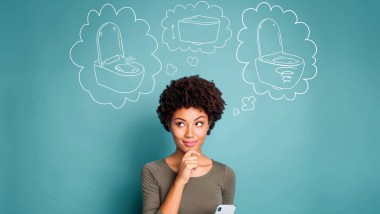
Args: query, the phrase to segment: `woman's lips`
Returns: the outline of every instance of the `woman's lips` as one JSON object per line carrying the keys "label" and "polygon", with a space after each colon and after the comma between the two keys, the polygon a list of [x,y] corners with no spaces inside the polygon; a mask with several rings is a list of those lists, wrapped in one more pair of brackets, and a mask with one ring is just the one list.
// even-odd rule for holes
{"label": "woman's lips", "polygon": [[182,142],[186,145],[184,146],[190,147],[194,147],[195,146],[197,142],[195,141],[184,141]]}

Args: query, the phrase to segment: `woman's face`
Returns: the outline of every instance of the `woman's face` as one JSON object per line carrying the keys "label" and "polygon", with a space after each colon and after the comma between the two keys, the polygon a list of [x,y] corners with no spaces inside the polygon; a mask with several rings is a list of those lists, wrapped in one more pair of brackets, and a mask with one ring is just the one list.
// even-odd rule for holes
{"label": "woman's face", "polygon": [[173,113],[171,121],[169,125],[171,133],[172,133],[173,139],[178,149],[185,152],[191,149],[200,152],[203,144],[207,135],[209,129],[209,125],[208,116],[205,112],[200,110],[196,108],[191,107],[189,108],[182,108],[177,110]]}

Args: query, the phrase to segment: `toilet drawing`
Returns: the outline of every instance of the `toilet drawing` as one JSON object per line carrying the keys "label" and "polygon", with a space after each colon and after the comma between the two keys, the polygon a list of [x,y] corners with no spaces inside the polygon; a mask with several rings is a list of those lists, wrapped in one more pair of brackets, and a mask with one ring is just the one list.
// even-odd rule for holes
{"label": "toilet drawing", "polygon": [[260,22],[257,28],[257,41],[259,56],[255,61],[256,70],[259,81],[272,87],[277,90],[288,89],[292,89],[298,82],[302,76],[305,64],[304,59],[298,56],[284,52],[283,48],[280,28],[276,22],[273,19],[267,18]]}
{"label": "toilet drawing", "polygon": [[118,26],[111,22],[107,22],[98,29],[96,39],[98,59],[94,63],[94,67],[96,80],[99,85],[119,93],[132,93],[140,86],[143,80],[145,71],[144,66],[139,63],[132,57],[125,57],[124,54],[123,44],[120,30]]}
{"label": "toilet drawing", "polygon": [[220,27],[220,19],[206,16],[196,15],[179,20],[177,24],[178,28],[179,37],[180,41],[192,43],[196,45],[200,45],[204,44],[215,43],[218,39]]}

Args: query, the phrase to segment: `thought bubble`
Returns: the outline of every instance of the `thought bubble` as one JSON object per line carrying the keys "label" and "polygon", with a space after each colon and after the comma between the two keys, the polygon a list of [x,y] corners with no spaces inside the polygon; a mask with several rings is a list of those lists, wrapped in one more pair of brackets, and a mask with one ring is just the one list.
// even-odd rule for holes
{"label": "thought bubble", "polygon": [[240,114],[240,110],[237,108],[233,108],[233,116],[236,116]]}
{"label": "thought bubble", "polygon": [[283,10],[279,5],[271,6],[265,2],[259,4],[256,8],[249,8],[243,11],[242,16],[242,22],[244,26],[238,33],[238,40],[240,43],[237,49],[236,56],[238,61],[245,64],[242,75],[245,82],[252,85],[255,92],[260,95],[268,93],[270,97],[276,100],[285,99],[291,101],[295,99],[297,94],[303,94],[307,92],[309,85],[308,81],[314,78],[317,73],[316,60],[317,46],[310,38],[310,30],[307,24],[299,21],[297,15],[291,10]]}
{"label": "thought bubble", "polygon": [[99,11],[91,10],[87,16],[87,22],[81,28],[79,33],[80,39],[72,47],[70,51],[70,57],[73,63],[79,67],[79,82],[83,89],[88,92],[92,99],[99,104],[110,105],[115,108],[122,108],[127,101],[136,102],[139,98],[141,94],[148,94],[152,92],[155,86],[155,77],[160,71],[162,67],[160,60],[154,55],[158,45],[156,40],[153,36],[149,34],[150,28],[149,24],[143,19],[138,19],[133,9],[129,7],[124,7],[117,11],[111,4],[105,4]]}
{"label": "thought bubble", "polygon": [[176,68],[173,64],[169,63],[170,64],[167,64],[166,74],[172,76],[177,72],[177,66]]}
{"label": "thought bubble", "polygon": [[256,100],[254,96],[249,96],[251,97],[243,97],[242,102],[243,103],[242,108],[243,111],[247,111],[252,110],[255,108],[255,102]]}

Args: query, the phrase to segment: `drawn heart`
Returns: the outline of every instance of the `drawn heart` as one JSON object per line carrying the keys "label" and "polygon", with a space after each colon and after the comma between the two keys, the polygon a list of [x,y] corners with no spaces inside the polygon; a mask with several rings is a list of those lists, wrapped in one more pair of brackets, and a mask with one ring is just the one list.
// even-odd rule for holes
{"label": "drawn heart", "polygon": [[198,64],[198,59],[199,58],[190,56],[187,58],[187,62],[192,66],[197,66]]}

